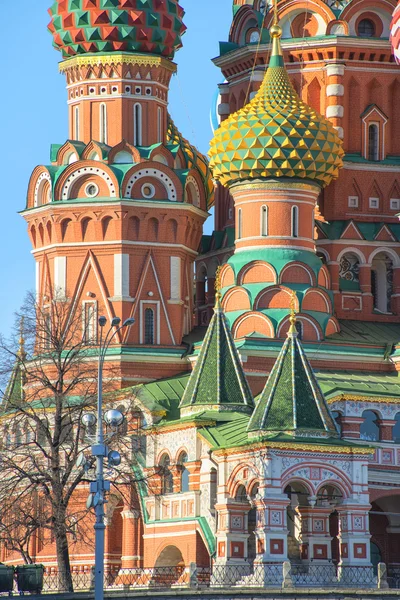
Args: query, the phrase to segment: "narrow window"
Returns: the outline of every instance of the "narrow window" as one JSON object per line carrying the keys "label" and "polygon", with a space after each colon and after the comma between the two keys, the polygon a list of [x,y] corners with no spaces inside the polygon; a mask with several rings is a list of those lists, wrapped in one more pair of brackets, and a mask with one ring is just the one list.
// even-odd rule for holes
{"label": "narrow window", "polygon": [[107,144],[107,109],[106,104],[102,103],[100,106],[100,142],[106,144]]}
{"label": "narrow window", "polygon": [[144,343],[148,345],[154,344],[154,311],[150,308],[145,308],[145,322]]}
{"label": "narrow window", "polygon": [[370,124],[368,130],[368,160],[373,161],[379,161],[379,132],[377,124]]}
{"label": "narrow window", "polygon": [[186,452],[183,452],[180,456],[179,460],[180,474],[180,479],[181,483],[180,490],[182,493],[190,491],[189,490],[189,472],[185,465],[186,462],[187,464],[188,458]]}
{"label": "narrow window", "polygon": [[266,206],[262,206],[261,211],[261,235],[263,236],[267,236],[268,234],[268,207]]}
{"label": "narrow window", "polygon": [[242,237],[242,209],[238,209],[238,239],[241,239]]}
{"label": "narrow window", "polygon": [[80,138],[80,128],[79,111],[79,107],[75,107],[74,112],[74,138],[75,140],[79,140]]}
{"label": "narrow window", "polygon": [[133,142],[135,146],[142,146],[142,108],[140,104],[134,104],[134,140]]}
{"label": "narrow window", "polygon": [[292,229],[291,233],[292,237],[297,238],[298,236],[298,207],[293,205],[292,210],[292,225],[291,229]]}
{"label": "narrow window", "polygon": [[96,304],[93,302],[85,302],[83,308],[84,313],[83,318],[84,332],[83,330],[84,343],[89,344],[96,343],[97,339],[96,316]]}
{"label": "narrow window", "polygon": [[161,107],[158,107],[157,112],[157,139],[160,144],[162,141],[162,111]]}

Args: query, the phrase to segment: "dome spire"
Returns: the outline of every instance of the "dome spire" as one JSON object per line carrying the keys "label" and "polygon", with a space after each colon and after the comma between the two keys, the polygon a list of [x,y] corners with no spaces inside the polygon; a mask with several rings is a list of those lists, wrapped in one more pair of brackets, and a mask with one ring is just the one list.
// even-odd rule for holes
{"label": "dome spire", "polygon": [[270,35],[272,39],[272,50],[271,55],[270,66],[284,66],[283,54],[281,45],[282,29],[279,24],[277,0],[274,0],[273,8],[274,12],[273,22],[270,28]]}

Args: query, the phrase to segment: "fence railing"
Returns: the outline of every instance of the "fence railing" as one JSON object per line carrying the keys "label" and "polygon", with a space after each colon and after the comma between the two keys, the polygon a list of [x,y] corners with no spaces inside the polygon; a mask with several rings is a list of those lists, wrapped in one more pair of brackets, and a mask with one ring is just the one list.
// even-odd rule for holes
{"label": "fence railing", "polygon": [[[305,587],[374,589],[387,587],[400,589],[400,569],[388,569],[387,574],[385,564],[377,572],[370,566],[336,566],[332,564],[317,565],[312,563],[294,564],[286,563],[257,564],[198,566],[193,563],[189,566],[140,568],[122,569],[106,573],[104,582],[106,590],[139,590],[144,589],[163,590],[173,588],[188,588],[193,589],[212,588],[251,588],[256,589],[269,588],[296,588]],[[72,573],[74,592],[94,590],[94,578],[91,571]],[[60,574],[52,572],[45,572],[42,593],[46,594],[66,591]]]}

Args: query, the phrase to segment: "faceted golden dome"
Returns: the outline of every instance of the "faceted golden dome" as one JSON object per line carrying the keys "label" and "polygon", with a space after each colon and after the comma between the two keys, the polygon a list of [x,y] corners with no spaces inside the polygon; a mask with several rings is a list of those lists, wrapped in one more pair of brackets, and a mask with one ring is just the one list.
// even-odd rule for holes
{"label": "faceted golden dome", "polygon": [[342,142],[331,122],[302,101],[292,86],[285,68],[280,44],[281,28],[275,23],[270,30],[273,46],[271,60],[263,82],[256,96],[244,107],[224,121],[216,132],[211,144],[209,155],[213,177],[224,185],[229,186],[241,180],[282,177],[299,178],[312,180],[324,187],[337,177],[342,164],[343,151]]}

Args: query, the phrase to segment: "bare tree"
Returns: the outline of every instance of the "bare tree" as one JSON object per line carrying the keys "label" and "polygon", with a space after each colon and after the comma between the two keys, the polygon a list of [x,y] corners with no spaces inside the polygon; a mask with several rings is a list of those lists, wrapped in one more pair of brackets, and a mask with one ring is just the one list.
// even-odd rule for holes
{"label": "bare tree", "polygon": [[[86,507],[77,508],[76,500],[78,487],[91,479],[86,468],[76,466],[77,457],[90,447],[92,441],[82,424],[82,414],[92,411],[96,403],[97,385],[97,329],[93,321],[85,322],[85,316],[65,301],[51,301],[47,306],[38,305],[31,293],[17,317],[22,326],[20,334],[15,331],[12,341],[0,337],[0,375],[7,384],[3,389],[0,407],[2,441],[0,487],[0,542],[21,555],[25,562],[31,562],[30,542],[39,532],[48,529],[55,543],[60,583],[64,590],[73,591],[69,549],[70,542],[87,533],[85,525]],[[123,468],[114,472],[115,484],[126,490],[135,485],[135,469],[131,468],[132,453],[126,436],[116,436],[112,443],[122,447]],[[106,379],[113,385],[112,373],[108,370]]]}

